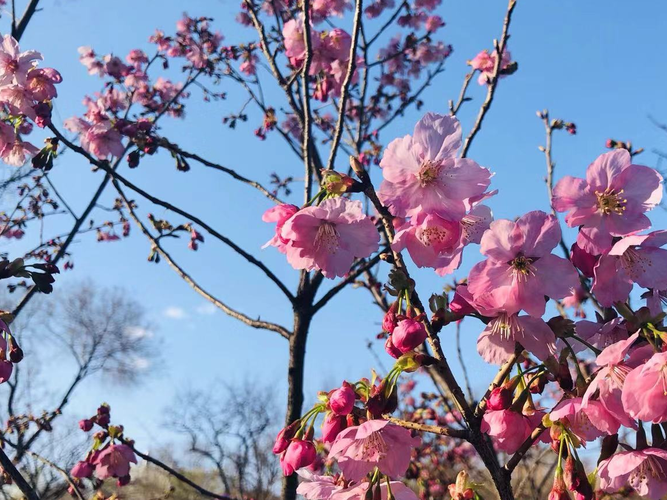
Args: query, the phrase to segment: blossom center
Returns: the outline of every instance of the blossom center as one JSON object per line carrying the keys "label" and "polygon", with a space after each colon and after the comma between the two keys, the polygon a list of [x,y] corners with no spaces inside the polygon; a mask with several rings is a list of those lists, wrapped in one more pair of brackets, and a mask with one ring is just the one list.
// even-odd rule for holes
{"label": "blossom center", "polygon": [[498,317],[492,320],[491,332],[503,339],[513,339],[516,333],[518,333],[522,330],[515,314],[510,316],[505,313],[501,313]]}
{"label": "blossom center", "polygon": [[361,452],[361,460],[368,461],[378,461],[383,459],[387,455],[388,447],[386,442],[380,432],[372,432],[368,437],[363,440]]}
{"label": "blossom center", "polygon": [[334,223],[327,222],[323,222],[318,229],[315,238],[314,245],[317,250],[324,249],[327,253],[332,254],[336,253],[339,248],[339,234]]}
{"label": "blossom center", "polygon": [[438,244],[442,245],[448,243],[450,235],[449,231],[441,227],[429,227],[422,229],[419,235],[419,238],[422,243],[427,246],[431,246],[434,244]]}
{"label": "blossom center", "polygon": [[631,247],[625,251],[621,257],[621,262],[624,268],[631,278],[635,279],[638,276],[646,272],[648,267],[652,265],[650,260],[641,255],[635,248]]}
{"label": "blossom center", "polygon": [[441,162],[437,161],[428,160],[424,160],[421,165],[417,176],[420,182],[421,187],[425,187],[431,184],[438,179],[441,167]]}
{"label": "blossom center", "polygon": [[665,471],[662,465],[658,459],[652,456],[646,456],[646,459],[629,475],[628,482],[631,487],[636,490],[640,490],[642,485],[648,484],[649,476],[655,480],[664,480],[665,476]]}
{"label": "blossom center", "polygon": [[17,72],[19,67],[19,64],[17,60],[13,59],[7,63],[6,67],[8,72],[13,74]]}
{"label": "blossom center", "polygon": [[520,255],[511,261],[509,264],[512,270],[514,277],[519,281],[525,281],[531,276],[535,276],[536,269],[533,264],[534,260],[528,257]]}
{"label": "blossom center", "polygon": [[622,189],[617,192],[612,189],[608,188],[604,191],[594,191],[597,198],[597,206],[599,211],[606,215],[615,214],[622,215],[626,209],[627,198],[623,197],[624,190]]}

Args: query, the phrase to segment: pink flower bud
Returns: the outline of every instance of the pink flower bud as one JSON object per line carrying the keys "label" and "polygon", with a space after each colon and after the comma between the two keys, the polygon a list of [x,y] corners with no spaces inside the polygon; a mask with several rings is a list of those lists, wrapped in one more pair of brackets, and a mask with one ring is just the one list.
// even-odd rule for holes
{"label": "pink flower bud", "polygon": [[335,414],[343,416],[348,414],[352,411],[356,397],[354,389],[345,381],[340,388],[331,392],[329,396],[329,405]]}
{"label": "pink flower bud", "polygon": [[403,353],[406,353],[414,349],[424,342],[427,337],[427,333],[423,323],[422,323],[413,319],[407,318],[401,321],[400,321],[392,334],[392,342],[395,347]]}
{"label": "pink flower bud", "polygon": [[80,461],[71,469],[71,476],[75,478],[90,478],[93,472],[93,465],[86,461]]}
{"label": "pink flower bud", "polygon": [[496,387],[491,393],[488,398],[487,403],[487,409],[493,411],[499,410],[503,410],[508,409],[512,402],[512,391],[504,387]]}
{"label": "pink flower bud", "polygon": [[13,369],[13,364],[8,361],[2,360],[0,363],[0,384],[6,382],[10,377],[12,373]]}
{"label": "pink flower bud", "polygon": [[297,470],[303,467],[307,467],[315,461],[317,454],[313,443],[310,441],[295,439],[289,443],[288,448],[282,456],[280,461],[282,470],[284,475],[288,476],[292,474]]}
{"label": "pink flower bud", "polygon": [[382,328],[384,331],[391,334],[394,330],[397,324],[396,309],[396,304],[395,302],[385,314],[383,319]]}
{"label": "pink flower bud", "polygon": [[385,351],[391,356],[396,359],[398,359],[402,354],[402,352],[395,347],[392,341],[392,336],[388,337],[385,343]]}
{"label": "pink flower bud", "polygon": [[325,418],[322,427],[322,441],[326,443],[332,443],[336,438],[341,431],[346,428],[347,419],[343,416],[338,416],[330,412]]}
{"label": "pink flower bud", "polygon": [[90,431],[93,427],[93,422],[89,419],[83,419],[79,421],[79,426],[82,431],[86,432]]}
{"label": "pink flower bud", "polygon": [[274,443],[273,450],[273,454],[281,454],[286,450],[289,445],[289,440],[285,436],[285,430],[287,429],[282,429],[278,434]]}

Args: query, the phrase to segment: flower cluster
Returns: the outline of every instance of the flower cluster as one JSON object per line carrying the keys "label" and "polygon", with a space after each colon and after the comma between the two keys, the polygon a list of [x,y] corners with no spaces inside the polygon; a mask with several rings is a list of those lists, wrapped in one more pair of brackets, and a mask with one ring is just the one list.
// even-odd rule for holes
{"label": "flower cluster", "polygon": [[52,99],[57,97],[56,85],[62,82],[61,74],[53,68],[39,68],[36,62],[43,59],[41,53],[31,50],[21,52],[17,41],[10,35],[4,35],[0,48],[0,105],[4,111],[3,118],[0,122],[0,157],[7,165],[20,166],[39,152],[39,148],[27,141],[23,140],[23,136],[30,134],[33,128],[33,123],[42,128],[51,124]]}
{"label": "flower cluster", "polygon": [[263,221],[276,223],[275,236],[264,246],[273,246],[286,255],[288,261],[295,269],[318,270],[325,276],[331,278],[346,275],[355,260],[368,257],[378,249],[379,235],[371,218],[365,215],[360,201],[352,201],[345,197],[333,195],[324,199],[317,205],[309,205],[300,209],[293,205],[282,204],[271,208],[264,213]]}
{"label": "flower cluster", "polygon": [[95,488],[99,488],[103,480],[116,477],[118,486],[128,485],[130,481],[130,463],[137,464],[137,459],[133,449],[133,442],[125,438],[123,434],[123,427],[110,425],[110,407],[106,404],[102,404],[98,409],[96,415],[88,419],[81,420],[78,425],[83,432],[90,432],[96,424],[102,429],[94,433],[94,442],[92,448],[87,454],[84,460],[78,462],[71,470],[71,476],[77,480],[89,479]]}

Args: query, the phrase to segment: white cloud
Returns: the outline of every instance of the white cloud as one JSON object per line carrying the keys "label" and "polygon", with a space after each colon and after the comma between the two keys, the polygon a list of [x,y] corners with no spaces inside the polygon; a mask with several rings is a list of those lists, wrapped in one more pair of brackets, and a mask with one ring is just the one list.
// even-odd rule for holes
{"label": "white cloud", "polygon": [[210,315],[214,314],[217,310],[217,307],[213,304],[209,302],[207,302],[200,305],[196,308],[196,312],[199,314],[204,315]]}
{"label": "white cloud", "polygon": [[172,306],[165,309],[163,313],[165,317],[172,319],[185,319],[188,315],[186,311],[182,307]]}
{"label": "white cloud", "polygon": [[137,339],[148,338],[153,338],[153,332],[142,327],[136,326],[130,326],[125,329],[125,334],[129,337]]}
{"label": "white cloud", "polygon": [[141,371],[141,370],[145,370],[150,367],[150,360],[140,356],[134,356],[132,359],[132,363],[135,369]]}

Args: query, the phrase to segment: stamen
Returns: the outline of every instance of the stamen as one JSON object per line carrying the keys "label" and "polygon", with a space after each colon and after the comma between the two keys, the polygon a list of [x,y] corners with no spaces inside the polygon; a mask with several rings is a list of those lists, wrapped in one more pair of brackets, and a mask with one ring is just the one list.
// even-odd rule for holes
{"label": "stamen", "polygon": [[497,335],[503,339],[510,339],[514,338],[516,334],[521,332],[522,330],[516,315],[509,316],[505,313],[501,313],[498,317],[493,319],[491,329],[492,334]]}
{"label": "stamen", "polygon": [[424,187],[434,182],[439,176],[441,166],[441,162],[429,160],[425,160],[421,165],[417,176],[418,176],[420,183],[421,187]]}
{"label": "stamen", "polygon": [[361,459],[368,461],[378,461],[382,459],[386,456],[388,450],[388,446],[380,432],[372,432],[368,437],[363,440],[361,454]]}
{"label": "stamen", "polygon": [[533,263],[533,259],[523,256],[518,256],[513,260],[509,262],[510,268],[513,275],[518,281],[527,281],[530,277],[535,275],[536,269]]}
{"label": "stamen", "polygon": [[613,214],[622,215],[626,209],[627,198],[623,197],[624,190],[622,189],[617,192],[613,189],[607,188],[604,192],[598,191],[594,191],[597,198],[597,205],[599,210],[604,214],[608,215]]}
{"label": "stamen", "polygon": [[317,232],[314,243],[315,248],[318,250],[323,248],[330,254],[336,253],[339,247],[339,235],[335,225],[329,222],[323,222],[318,229]]}

